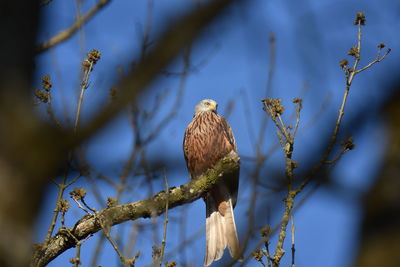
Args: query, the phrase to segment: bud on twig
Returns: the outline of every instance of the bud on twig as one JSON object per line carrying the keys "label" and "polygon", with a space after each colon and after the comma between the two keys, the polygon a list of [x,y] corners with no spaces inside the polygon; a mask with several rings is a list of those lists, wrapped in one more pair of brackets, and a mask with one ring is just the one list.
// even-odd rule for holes
{"label": "bud on twig", "polygon": [[356,57],[359,55],[359,48],[356,46],[352,47],[347,53],[348,55]]}
{"label": "bud on twig", "polygon": [[366,21],[365,14],[364,10],[363,12],[357,12],[356,17],[354,23],[354,25],[362,25],[364,26]]}
{"label": "bud on twig", "polygon": [[76,200],[80,200],[84,199],[84,198],[86,195],[86,190],[83,188],[75,188],[74,190],[70,192],[70,196],[74,199]]}
{"label": "bud on twig", "polygon": [[348,64],[348,60],[344,59],[341,59],[343,60],[339,60],[341,61],[339,62],[342,69],[346,67]]}

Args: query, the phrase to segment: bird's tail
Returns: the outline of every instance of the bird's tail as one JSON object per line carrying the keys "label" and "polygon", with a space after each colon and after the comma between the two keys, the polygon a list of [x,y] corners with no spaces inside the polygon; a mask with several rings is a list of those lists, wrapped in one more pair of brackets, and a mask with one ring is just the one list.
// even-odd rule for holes
{"label": "bird's tail", "polygon": [[219,201],[219,204],[210,194],[206,198],[206,251],[204,261],[204,265],[206,266],[210,265],[213,261],[219,260],[223,255],[224,249],[228,247],[231,256],[236,259],[240,259],[240,253],[239,242],[235,222],[231,197],[225,201]]}

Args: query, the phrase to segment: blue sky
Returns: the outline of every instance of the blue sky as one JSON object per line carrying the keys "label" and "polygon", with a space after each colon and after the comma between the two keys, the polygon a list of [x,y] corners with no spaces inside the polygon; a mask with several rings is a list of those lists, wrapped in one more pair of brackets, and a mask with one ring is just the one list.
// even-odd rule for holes
{"label": "blue sky", "polygon": [[[146,149],[147,157],[165,159],[171,166],[165,166],[170,186],[177,186],[187,182],[188,177],[182,151],[182,140],[185,127],[191,120],[195,104],[203,98],[214,98],[219,104],[219,111],[223,116],[229,102],[235,103],[228,120],[234,132],[241,156],[254,156],[254,133],[258,133],[264,115],[260,99],[267,97],[281,97],[286,108],[285,117],[289,122],[293,111],[291,99],[301,96],[304,102],[300,127],[295,147],[294,158],[302,164],[304,158],[310,158],[310,152],[318,148],[321,137],[332,130],[344,87],[344,76],[338,63],[356,42],[356,27],[352,25],[356,11],[366,11],[367,26],[363,27],[362,66],[376,57],[376,44],[383,42],[394,50],[384,61],[357,76],[351,89],[344,120],[348,122],[356,111],[365,107],[375,109],[387,93],[382,89],[393,77],[392,70],[398,61],[400,12],[400,3],[388,0],[379,2],[371,1],[262,1],[250,1],[249,6],[235,6],[226,19],[212,26],[204,37],[192,46],[191,63],[199,67],[188,75],[182,101],[179,106],[173,106],[180,79],[174,76],[161,77],[139,100],[139,107],[149,110],[153,105],[155,96],[168,90],[164,103],[156,107],[158,111],[153,121],[147,122],[142,130],[145,135],[174,107],[178,114]],[[146,24],[147,1],[114,1],[85,25],[80,33],[49,51],[37,56],[36,87],[40,86],[40,77],[50,73],[53,83],[53,105],[58,118],[74,116],[79,85],[80,65],[84,55],[93,48],[102,52],[101,60],[96,64],[83,104],[82,123],[86,122],[109,101],[108,88],[117,85],[121,73],[129,73],[131,62],[138,59],[141,41],[141,32]],[[385,143],[382,127],[379,117],[371,117],[361,131],[353,133],[351,129],[343,135],[354,135],[357,147],[342,158],[333,171],[333,178],[336,183],[355,192],[355,197],[343,197],[321,187],[295,212],[296,234],[296,266],[350,266],[355,256],[359,221],[361,213],[358,201],[360,194],[368,189],[381,161]],[[129,155],[134,139],[128,118],[124,112],[85,145],[87,159],[94,168],[116,179]],[[204,203],[200,200],[188,206],[170,211],[171,221],[168,228],[167,255],[178,243],[182,228],[176,223],[183,211],[188,217],[185,235],[189,237],[204,228],[205,212]],[[38,42],[45,40],[75,22],[76,4],[72,1],[54,1],[43,9],[42,28]],[[195,6],[195,1],[173,0],[154,0],[151,38],[157,36],[169,22]],[[247,222],[246,214],[250,191],[252,163],[242,159],[242,168],[239,200],[235,213],[240,236],[244,236]],[[138,267],[151,263],[151,247],[154,243],[153,231],[148,227],[138,233],[135,251],[141,250]],[[56,195],[55,188],[50,185],[37,227],[37,241],[43,240],[48,226]],[[283,203],[275,198],[264,197],[257,202],[261,209],[266,203],[277,209],[268,221],[265,215],[269,211],[260,209],[257,224],[260,228],[268,222],[273,225],[279,221],[283,210]],[[204,253],[204,232],[186,250],[188,266],[200,266]],[[271,32],[276,36],[276,62],[270,95],[265,96],[270,48],[268,37]],[[269,173],[283,172],[283,154],[278,149],[265,164],[262,180],[268,183]],[[118,258],[110,246],[106,244],[99,262],[103,266],[118,266]],[[82,247],[83,266],[88,266],[98,237],[89,239]],[[265,137],[263,152],[279,142],[270,122]],[[52,261],[48,266],[65,266],[76,251],[72,249]],[[123,202],[138,200],[148,195],[148,191],[134,188],[132,193],[124,195]],[[67,225],[71,225],[84,214],[74,207],[67,216]],[[116,193],[106,183],[99,181],[99,188],[105,197]],[[132,222],[127,222],[119,230],[123,240],[127,240]],[[163,179],[157,178],[152,183],[154,193],[164,189]],[[180,71],[183,64],[181,59],[167,69],[171,71]],[[82,7],[84,13],[94,4],[94,0],[86,0]],[[283,267],[289,264],[289,246],[285,246],[287,253],[283,261]],[[89,187],[85,179],[81,179],[75,186]],[[88,189],[88,202],[98,206]],[[261,266],[257,261],[250,260],[246,266]],[[161,240],[162,230],[159,226],[156,239]],[[150,220],[140,220],[140,224],[151,225]],[[182,262],[182,257],[167,257]],[[272,238],[271,248],[275,247],[276,239]],[[157,220],[162,223],[163,215]]]}

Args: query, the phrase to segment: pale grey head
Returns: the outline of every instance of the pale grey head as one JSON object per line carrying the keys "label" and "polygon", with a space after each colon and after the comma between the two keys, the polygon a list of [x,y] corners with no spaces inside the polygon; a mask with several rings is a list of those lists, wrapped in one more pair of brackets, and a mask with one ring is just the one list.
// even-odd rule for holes
{"label": "pale grey head", "polygon": [[204,99],[197,104],[194,111],[194,116],[196,116],[201,113],[204,112],[212,112],[217,113],[217,109],[218,105],[217,102],[211,99]]}

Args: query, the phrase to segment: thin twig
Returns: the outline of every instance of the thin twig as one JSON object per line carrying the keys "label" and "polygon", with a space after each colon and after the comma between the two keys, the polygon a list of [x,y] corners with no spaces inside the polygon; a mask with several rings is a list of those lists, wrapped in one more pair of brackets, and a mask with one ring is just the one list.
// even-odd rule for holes
{"label": "thin twig", "polygon": [[[80,53],[81,58],[85,57],[84,56],[85,44],[85,39],[84,24],[82,23],[78,28],[78,33]],[[82,16],[82,4],[83,0],[75,0],[76,6],[75,4],[76,12],[76,21],[77,21],[81,20]]]}
{"label": "thin twig", "polygon": [[265,254],[267,258],[267,263],[268,267],[272,267],[272,263],[269,249],[269,242],[270,241],[266,242],[266,250],[265,248],[266,253]]}
{"label": "thin twig", "polygon": [[159,134],[164,127],[176,116],[178,109],[178,108],[181,104],[183,98],[183,94],[186,86],[186,82],[189,72],[190,67],[190,63],[191,47],[189,46],[184,50],[183,57],[183,62],[184,64],[182,73],[180,77],[179,86],[176,98],[174,103],[170,111],[166,116],[166,117],[162,119],[160,123],[154,127],[154,128],[148,136],[142,140],[142,145],[144,145],[148,143],[152,140],[153,140],[155,136]]}
{"label": "thin twig", "polygon": [[83,176],[80,174],[79,175],[72,179],[69,183],[65,185],[66,188],[70,186],[74,183],[81,177]]}
{"label": "thin twig", "polygon": [[81,264],[80,255],[81,248],[82,242],[78,242],[76,245],[76,254],[74,259],[70,259],[73,261],[74,265],[74,267],[78,267]]}
{"label": "thin twig", "polygon": [[95,177],[100,179],[115,187],[116,189],[118,186],[118,184],[109,177],[103,174],[100,173]]}
{"label": "thin twig", "polygon": [[277,116],[279,120],[279,122],[281,126],[280,130],[281,130],[282,133],[285,137],[287,142],[292,142],[292,139],[290,135],[287,131],[282,119],[281,115],[278,112]]}
{"label": "thin twig", "polygon": [[142,228],[141,224],[137,222],[132,222],[132,225],[129,237],[129,241],[127,245],[125,247],[125,254],[129,257],[131,257],[131,253],[133,252],[138,234],[139,233],[141,232],[141,228]]}
{"label": "thin twig", "polygon": [[256,250],[258,251],[253,252],[253,258],[259,262],[260,262],[260,263],[263,267],[267,267],[267,266],[264,262],[262,256],[263,255],[261,251],[260,250]]}
{"label": "thin twig", "polygon": [[296,121],[293,133],[293,139],[294,139],[297,133],[298,128],[300,120],[300,116],[302,108],[302,99],[300,98],[295,98],[292,102],[296,104]]}
{"label": "thin twig", "polygon": [[134,267],[136,259],[139,257],[140,253],[138,251],[133,258],[128,258],[124,256],[113,239],[111,238],[110,233],[110,226],[104,224],[104,221],[95,213],[94,215],[96,220],[100,225],[102,230],[105,237],[109,242],[112,246],[118,255],[122,264],[126,264],[132,267]]}
{"label": "thin twig", "polygon": [[[77,267],[82,264],[81,258],[80,256],[81,252],[81,248],[82,244],[91,236],[87,236],[85,239],[80,241],[78,240],[74,237],[76,241],[76,249],[75,258],[71,258],[70,261],[70,262],[74,264],[74,267]],[[68,231],[71,235],[73,234]]]}
{"label": "thin twig", "polygon": [[272,92],[273,86],[273,78],[275,70],[276,62],[276,37],[274,33],[270,31],[269,36],[269,56],[268,73],[266,87],[266,97],[270,96]]}
{"label": "thin twig", "polygon": [[327,164],[333,164],[339,161],[342,156],[349,150],[346,149],[342,149],[339,154],[335,156],[336,157],[331,160],[328,160],[323,163]]}
{"label": "thin twig", "polygon": [[115,187],[117,191],[116,196],[116,200],[117,204],[119,203],[122,196],[127,187],[126,184],[128,180],[129,174],[131,173],[133,165],[134,165],[138,152],[138,147],[134,144],[133,144],[130,155],[128,159],[125,164],[124,168],[119,177],[119,183],[117,184],[113,181],[111,180]]}
{"label": "thin twig", "polygon": [[[249,107],[251,107],[248,94],[248,91],[243,88],[243,89],[240,90],[240,97],[243,106],[244,112],[243,111],[244,120],[247,124],[247,127],[245,127],[248,133],[249,141],[250,145],[257,150],[256,140],[257,140],[252,119],[253,118],[251,110]],[[257,159],[257,157],[254,157],[255,162]]]}
{"label": "thin twig", "polygon": [[42,43],[36,47],[36,52],[39,53],[43,52],[68,39],[84,24],[90,19],[99,11],[104,7],[112,1],[110,0],[100,0],[88,13],[81,17],[76,20],[76,21],[71,27],[60,32],[48,40]]}
{"label": "thin twig", "polygon": [[96,245],[94,252],[93,252],[91,261],[90,266],[100,266],[96,263],[98,263],[98,260],[101,254],[101,251],[104,245],[105,241],[105,235],[103,234],[98,236],[100,237],[99,238]]}
{"label": "thin twig", "polygon": [[[179,226],[180,231],[179,235],[178,240],[182,241],[186,241],[187,239],[186,235],[187,233],[187,228],[188,208],[187,206],[183,206],[181,212],[180,211]],[[185,246],[184,249],[180,250],[179,251],[180,258],[180,262],[182,266],[186,266],[187,264],[187,246]]]}
{"label": "thin twig", "polygon": [[81,201],[87,209],[88,209],[94,213],[96,212],[96,209],[89,206],[84,199],[83,197],[81,200]]}
{"label": "thin twig", "polygon": [[261,229],[262,236],[265,238],[265,242],[264,243],[265,249],[262,249],[262,253],[266,256],[267,260],[267,266],[270,267],[272,266],[272,259],[271,259],[269,247],[271,234],[272,234],[271,231],[270,225],[265,226],[267,227]]}
{"label": "thin twig", "polygon": [[364,67],[355,71],[356,74],[365,70],[369,68],[376,63],[377,63],[383,60],[391,51],[391,49],[390,48],[386,50],[385,54],[381,57],[380,56],[380,52],[381,48],[377,48],[379,49],[378,52],[378,57],[373,61],[368,64]]}
{"label": "thin twig", "polygon": [[[271,32],[269,35],[269,54],[268,71],[265,89],[266,89],[265,93],[266,93],[265,97],[269,97],[272,93],[273,87],[273,83],[276,65],[276,38],[275,34]],[[256,149],[260,150],[263,146],[264,141],[265,139],[265,135],[268,123],[268,122],[267,118],[264,118],[261,122],[261,124],[258,136],[258,140]],[[261,154],[260,151],[257,153]]]}
{"label": "thin twig", "polygon": [[59,185],[60,187],[60,183],[58,183],[54,178],[52,178],[50,179],[52,183],[58,187]]}
{"label": "thin twig", "polygon": [[169,195],[169,188],[166,173],[165,168],[164,170],[164,175],[166,191],[166,205],[165,212],[164,227],[162,243],[160,254],[159,265],[159,267],[161,267],[165,249],[166,243],[167,228],[168,220],[168,213]]}
{"label": "thin twig", "polygon": [[292,262],[291,267],[295,267],[295,232],[294,217],[295,216],[291,215],[291,238],[292,244],[291,248],[292,254]]}
{"label": "thin twig", "polygon": [[153,15],[154,5],[153,0],[148,0],[147,3],[147,8],[146,23],[145,30],[143,34],[143,40],[141,44],[141,51],[140,62],[144,58],[151,43],[150,40],[150,35],[152,27]]}
{"label": "thin twig", "polygon": [[82,82],[81,85],[81,89],[77,107],[76,116],[74,126],[74,132],[76,133],[77,131],[80,118],[81,109],[84,95],[85,90],[88,88],[88,83],[89,77],[93,69],[93,62],[91,61],[87,61],[88,64],[87,69],[85,69],[84,77]]}
{"label": "thin twig", "polygon": [[59,128],[62,128],[62,124],[61,123],[56,117],[54,113],[54,109],[53,109],[51,100],[50,99],[50,95],[52,94],[49,94],[49,103],[48,101],[46,110],[49,117]]}
{"label": "thin twig", "polygon": [[61,183],[59,183],[52,179],[52,180],[58,187],[58,192],[57,197],[55,203],[55,209],[54,207],[52,219],[48,230],[46,236],[44,243],[47,244],[50,240],[52,234],[54,230],[59,212],[60,212],[59,207],[59,201],[62,199],[63,195],[64,192],[66,188],[65,183],[67,178],[67,174],[65,173],[62,178],[62,179]]}
{"label": "thin twig", "polygon": [[72,197],[72,198],[78,206],[78,207],[84,211],[88,214],[90,215],[94,215],[94,214],[90,212],[90,211],[80,204],[80,203],[76,198]]}
{"label": "thin twig", "polygon": [[101,224],[103,231],[104,235],[109,242],[112,246],[118,255],[120,259],[123,264],[127,264],[130,266],[134,266],[135,261],[139,255],[139,253],[136,254],[134,258],[130,259],[127,258],[122,254],[117,245],[111,237],[108,231],[106,231],[104,225],[99,221],[100,225]]}

